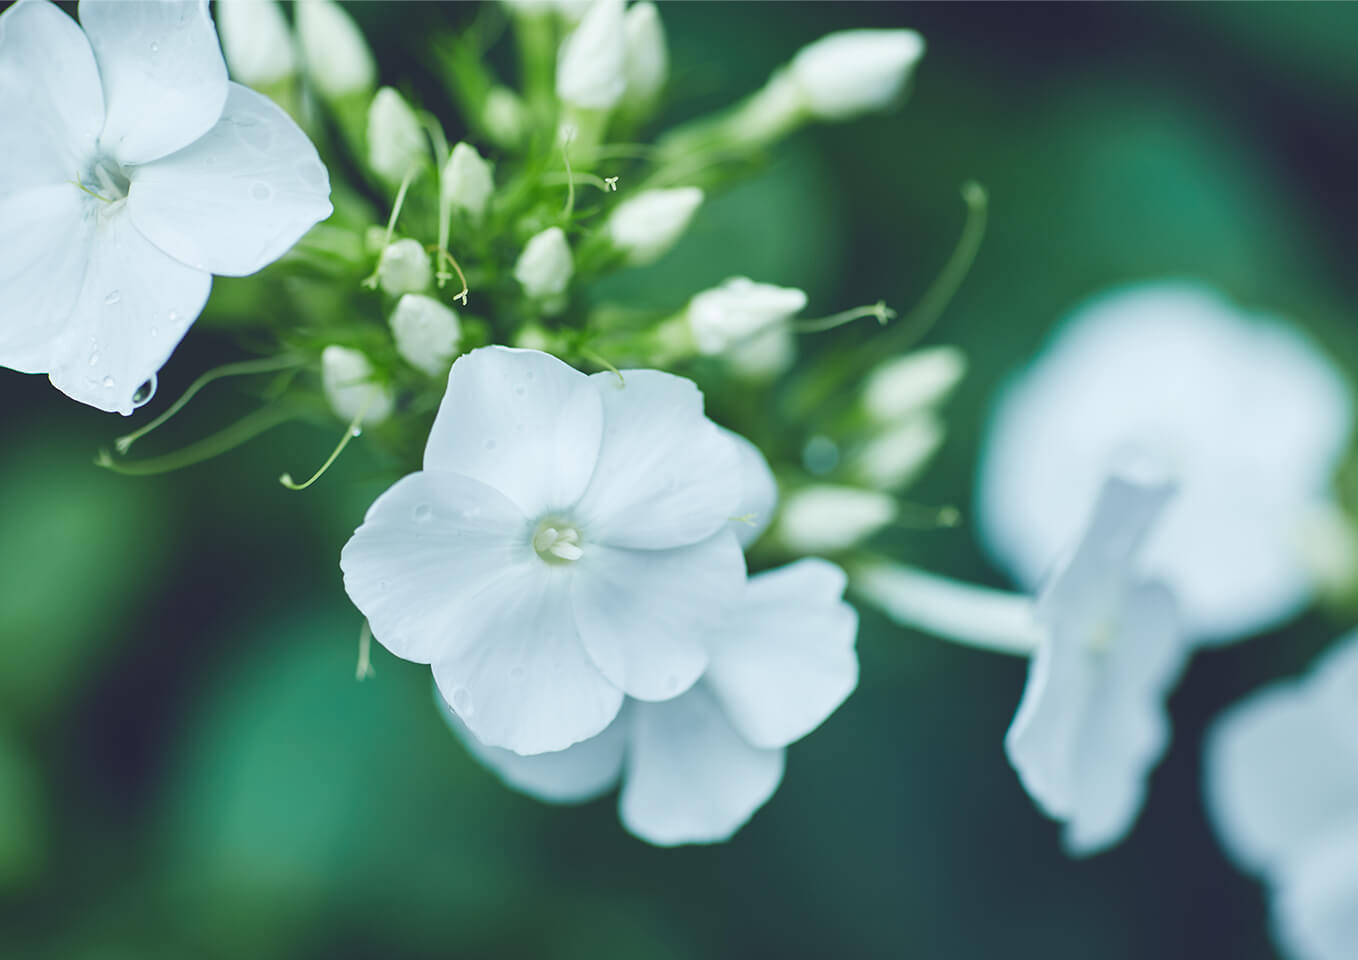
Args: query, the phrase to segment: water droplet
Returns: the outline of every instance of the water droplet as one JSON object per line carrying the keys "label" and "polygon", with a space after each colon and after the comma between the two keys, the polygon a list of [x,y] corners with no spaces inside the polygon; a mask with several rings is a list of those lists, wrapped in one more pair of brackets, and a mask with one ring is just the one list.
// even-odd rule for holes
{"label": "water droplet", "polygon": [[159,336],[159,329],[156,325],[151,325],[149,332],[151,337],[155,338]]}
{"label": "water droplet", "polygon": [[121,298],[121,294],[117,289],[108,293],[104,299],[105,304],[109,305],[113,305],[119,302]]}
{"label": "water droplet", "polygon": [[350,435],[353,437],[358,437],[362,435],[362,428],[359,426],[353,426],[350,431]]}
{"label": "water droplet", "polygon": [[250,196],[256,201],[262,202],[271,199],[273,195],[273,189],[269,184],[262,182],[255,182],[250,189]]}
{"label": "water droplet", "polygon": [[494,450],[497,445],[495,439],[487,439],[484,444],[485,450]]}
{"label": "water droplet", "polygon": [[262,152],[268,150],[272,143],[273,135],[269,127],[250,117],[235,117],[234,122],[235,130],[240,140],[249,147]]}
{"label": "water droplet", "polygon": [[111,389],[115,386],[115,382],[113,378],[106,376],[102,382],[102,386],[106,389]]}
{"label": "water droplet", "polygon": [[152,54],[157,54],[160,49],[159,43],[153,41],[150,45],[150,50]]}
{"label": "water droplet", "polygon": [[167,321],[172,324],[179,320],[179,315],[177,311],[171,309],[167,316]]}
{"label": "water droplet", "polygon": [[524,667],[516,666],[509,671],[509,676],[512,681],[523,681],[525,674]]}
{"label": "water droplet", "polygon": [[100,353],[96,350],[91,353],[91,354],[88,360],[88,365],[92,367],[96,366],[99,362],[100,358]]}
{"label": "water droplet", "polygon": [[535,378],[535,374],[531,371],[525,372],[525,379],[532,382]]}
{"label": "water droplet", "polygon": [[474,709],[469,692],[463,688],[458,688],[453,693],[451,701],[451,705],[457,713],[465,718],[473,715]]}
{"label": "water droplet", "polygon": [[522,397],[525,393],[526,388],[521,385],[515,388],[515,394]]}
{"label": "water droplet", "polygon": [[313,161],[307,161],[298,165],[297,171],[301,178],[307,183],[314,186],[319,186],[326,181],[326,171],[321,163]]}
{"label": "water droplet", "polygon": [[421,504],[416,506],[414,513],[415,519],[420,522],[427,522],[432,519],[433,513],[432,507],[428,504]]}
{"label": "water droplet", "polygon": [[142,406],[149,402],[154,397],[157,387],[157,379],[156,375],[152,375],[152,377],[141,385],[134,394],[132,400],[134,408]]}

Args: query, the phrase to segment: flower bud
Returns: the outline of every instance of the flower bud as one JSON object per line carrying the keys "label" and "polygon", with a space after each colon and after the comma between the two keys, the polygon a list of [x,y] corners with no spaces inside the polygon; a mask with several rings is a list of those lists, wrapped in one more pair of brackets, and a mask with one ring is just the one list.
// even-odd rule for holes
{"label": "flower bud", "polygon": [[803,488],[786,498],[779,519],[777,535],[784,545],[797,553],[810,554],[834,553],[851,547],[881,530],[895,519],[897,512],[896,503],[891,497],[879,492],[844,486],[818,485]]}
{"label": "flower bud", "polygon": [[558,59],[555,91],[563,103],[580,109],[607,110],[617,104],[625,89],[624,0],[595,0],[577,27],[563,42]]}
{"label": "flower bud", "polygon": [[747,340],[732,344],[725,354],[725,361],[732,374],[741,379],[758,382],[771,380],[790,369],[796,358],[796,337],[789,328],[779,325],[764,329]]}
{"label": "flower bud", "polygon": [[299,0],[296,9],[296,26],[307,73],[322,96],[333,99],[370,91],[375,86],[376,68],[370,49],[354,21],[334,0]]}
{"label": "flower bud", "polygon": [[384,180],[398,184],[412,170],[425,162],[427,155],[425,136],[416,114],[399,92],[390,87],[382,87],[376,94],[369,109],[367,132],[369,166]]}
{"label": "flower bud", "polygon": [[839,120],[886,108],[899,95],[925,48],[923,38],[912,30],[874,30],[864,29],[831,33],[802,49],[790,64],[791,75],[802,92],[806,109],[819,120]]}
{"label": "flower bud", "polygon": [[483,107],[482,122],[486,134],[499,146],[507,148],[516,147],[523,139],[527,126],[527,120],[524,106],[518,95],[505,86],[494,86],[488,93]]}
{"label": "flower bud", "polygon": [[686,316],[697,350],[706,355],[722,353],[732,346],[748,340],[767,328],[785,323],[805,307],[808,297],[800,290],[756,282],[744,277],[733,277],[719,286],[698,294],[689,303]]}
{"label": "flower bud", "polygon": [[276,0],[218,0],[216,22],[223,52],[231,73],[238,82],[258,88],[278,83],[294,75],[297,67],[290,28]]}
{"label": "flower bud", "polygon": [[642,0],[627,9],[624,20],[625,54],[625,88],[623,98],[628,107],[637,111],[649,110],[658,99],[668,77],[668,55],[665,34],[658,10],[650,0]]}
{"label": "flower bud", "polygon": [[454,208],[462,210],[474,222],[479,222],[484,215],[487,204],[494,188],[492,171],[489,163],[483,159],[475,148],[464,142],[459,142],[453,148],[444,169],[442,181],[444,200]]}
{"label": "flower bud", "polygon": [[461,340],[460,322],[456,312],[441,302],[422,294],[411,293],[402,295],[389,319],[398,354],[411,365],[433,377],[444,375],[458,352]]}
{"label": "flower bud", "polygon": [[567,288],[574,272],[574,265],[569,243],[560,227],[551,227],[539,233],[530,239],[517,261],[514,270],[514,275],[530,298],[538,299],[563,294]]}
{"label": "flower bud", "polygon": [[625,255],[631,264],[645,264],[655,261],[672,247],[686,228],[704,197],[703,191],[695,186],[644,191],[622,202],[613,211],[606,224],[606,231],[614,247]]}
{"label": "flower bud", "polygon": [[914,351],[881,364],[867,377],[862,396],[863,406],[870,417],[879,422],[888,423],[908,417],[942,402],[958,384],[966,371],[966,357],[961,350],[952,346],[935,346]]}
{"label": "flower bud", "polygon": [[383,251],[379,263],[378,276],[381,287],[388,295],[399,296],[408,293],[417,293],[427,289],[432,279],[431,261],[428,254],[417,240],[405,238],[396,241]]}
{"label": "flower bud", "polygon": [[360,351],[336,345],[329,345],[322,352],[322,373],[323,389],[333,412],[342,420],[351,421],[361,417],[362,424],[375,425],[387,420],[394,408],[394,398],[391,389],[373,381],[373,368],[367,357]]}
{"label": "flower bud", "polygon": [[874,438],[859,452],[854,464],[855,471],[865,484],[884,491],[898,491],[913,482],[939,449],[945,436],[945,428],[936,416],[927,413],[909,417],[899,424]]}

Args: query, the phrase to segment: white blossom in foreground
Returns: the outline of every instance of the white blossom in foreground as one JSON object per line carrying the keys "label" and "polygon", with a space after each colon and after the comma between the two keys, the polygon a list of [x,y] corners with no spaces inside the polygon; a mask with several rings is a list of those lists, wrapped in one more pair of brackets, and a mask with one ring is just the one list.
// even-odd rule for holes
{"label": "white blossom in foreground", "polygon": [[710,637],[711,663],[704,677],[684,695],[658,704],[630,700],[601,735],[560,752],[527,757],[483,745],[470,735],[445,704],[445,715],[471,752],[513,788],[550,802],[580,802],[602,794],[622,780],[619,814],[628,831],[655,845],[726,841],[772,796],[783,776],[785,747],[818,727],[856,687],[858,671],[855,644],[857,613],[841,599],[845,584],[844,572],[823,560],[806,559],[750,579],[742,602]]}
{"label": "white blossom in foreground", "polygon": [[614,247],[632,264],[641,265],[653,262],[670,250],[685,230],[704,198],[703,191],[695,186],[649,190],[623,200],[609,216],[605,228]]}
{"label": "white blossom in foreground", "polygon": [[756,282],[744,277],[733,277],[716,287],[697,294],[690,300],[685,314],[689,328],[698,351],[708,355],[721,353],[733,346],[747,341],[772,327],[785,324],[806,306],[808,296],[801,290]]}
{"label": "white blossom in foreground", "polygon": [[217,21],[224,55],[232,75],[240,82],[253,87],[263,87],[278,83],[293,76],[297,70],[297,59],[293,49],[292,32],[277,0],[217,0]]}
{"label": "white blossom in foreground", "polygon": [[45,373],[67,396],[107,411],[131,413],[138,388],[157,373],[205,305],[213,274],[237,276],[253,273],[282,255],[313,225],[330,214],[328,174],[311,143],[291,119],[268,99],[229,80],[206,3],[140,4],[85,0],[78,7],[84,30],[48,0],[22,0],[0,15],[0,289],[7,306],[0,325],[0,365],[28,373]]}
{"label": "white blossom in foreground", "polygon": [[735,444],[703,415],[702,396],[691,382],[659,371],[637,370],[586,376],[545,353],[488,346],[456,360],[425,451],[424,470],[405,477],[379,498],[341,554],[345,586],[379,641],[399,657],[431,665],[440,691],[479,740],[523,754],[560,750],[598,734],[614,719],[626,695],[649,701],[675,698],[691,687],[710,662],[706,640],[741,598],[746,576],[740,546],[730,528],[743,493],[742,458]]}
{"label": "white blossom in foreground", "polygon": [[461,326],[458,314],[444,303],[422,294],[410,293],[401,297],[389,320],[398,354],[411,365],[432,376],[443,376],[459,351],[461,339]]}
{"label": "white blossom in foreground", "polygon": [[1331,498],[1329,488],[1348,443],[1352,419],[1350,389],[1343,376],[1303,334],[1288,325],[1245,315],[1200,287],[1161,285],[1113,292],[1084,307],[1056,334],[1046,351],[1001,393],[989,426],[979,472],[977,518],[983,542],[995,559],[1029,590],[1038,586],[1094,501],[1108,466],[1119,456],[1145,454],[1169,465],[1179,493],[1144,545],[1144,569],[1172,586],[1181,604],[1186,632],[1195,639],[1222,640],[1263,628],[1297,612],[1313,594],[1313,574],[1299,545],[1307,516]]}
{"label": "white blossom in foreground", "polygon": [[1242,868],[1260,874],[1270,891],[1274,934],[1295,960],[1348,960],[1358,954],[1358,789],[1358,633],[1351,633],[1304,678],[1273,684],[1230,709],[1215,724],[1208,736],[1205,783],[1208,809],[1222,843]]}
{"label": "white blossom in foreground", "polygon": [[394,398],[389,388],[373,380],[374,371],[367,356],[358,350],[331,344],[322,351],[322,371],[323,389],[331,408],[338,418],[345,421],[359,420],[363,425],[374,426],[386,420],[394,409]]}
{"label": "white blossom in foreground", "polygon": [[616,105],[623,95],[626,85],[625,63],[626,47],[624,28],[624,0],[594,0],[576,28],[563,43],[558,57],[556,80],[557,95],[563,103],[579,108],[594,110],[607,110]]}
{"label": "white blossom in foreground", "polygon": [[294,6],[297,33],[307,72],[316,88],[324,97],[334,100],[370,92],[376,83],[376,65],[367,43],[358,27],[341,5],[333,0],[300,0]]}
{"label": "white blossom in foreground", "polygon": [[559,295],[565,292],[574,273],[574,261],[568,241],[560,227],[550,227],[530,238],[515,264],[514,275],[530,298],[541,298]]}

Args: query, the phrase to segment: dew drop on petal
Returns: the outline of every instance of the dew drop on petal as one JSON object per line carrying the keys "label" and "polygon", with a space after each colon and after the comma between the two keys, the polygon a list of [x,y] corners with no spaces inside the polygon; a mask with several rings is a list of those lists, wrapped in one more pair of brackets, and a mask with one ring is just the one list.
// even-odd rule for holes
{"label": "dew drop on petal", "polygon": [[358,437],[362,435],[362,428],[359,426],[353,426],[350,431],[350,435],[353,437]]}
{"label": "dew drop on petal", "polygon": [[273,195],[272,187],[268,184],[263,182],[255,182],[250,189],[250,196],[256,201],[262,202],[271,199]]}
{"label": "dew drop on petal", "polygon": [[154,397],[157,387],[157,376],[152,374],[152,377],[141,385],[133,395],[132,402],[134,408],[142,406],[149,402]]}
{"label": "dew drop on petal", "polygon": [[433,515],[432,507],[428,504],[420,504],[415,507],[414,514],[415,519],[420,522],[427,522],[431,520]]}
{"label": "dew drop on petal", "polygon": [[150,337],[155,338],[159,336],[159,328],[153,324],[149,329]]}
{"label": "dew drop on petal", "polygon": [[111,389],[115,386],[115,382],[113,378],[107,376],[103,379],[102,384],[105,389]]}
{"label": "dew drop on petal", "polygon": [[100,358],[100,353],[96,350],[91,353],[91,354],[88,360],[88,365],[92,367],[96,366],[99,362]]}
{"label": "dew drop on petal", "polygon": [[157,54],[160,49],[158,42],[152,42],[150,45],[150,50],[152,54]]}
{"label": "dew drop on petal", "polygon": [[105,304],[110,305],[118,304],[122,296],[118,290],[114,290],[109,292],[104,299]]}
{"label": "dew drop on petal", "polygon": [[509,678],[513,681],[522,681],[525,675],[524,667],[516,666],[509,671]]}
{"label": "dew drop on petal", "polygon": [[319,162],[307,161],[298,165],[297,172],[306,183],[315,186],[321,185],[326,179],[326,170]]}
{"label": "dew drop on petal", "polygon": [[470,716],[474,713],[474,709],[469,692],[464,688],[458,688],[453,693],[451,700],[451,705],[458,714],[464,717]]}

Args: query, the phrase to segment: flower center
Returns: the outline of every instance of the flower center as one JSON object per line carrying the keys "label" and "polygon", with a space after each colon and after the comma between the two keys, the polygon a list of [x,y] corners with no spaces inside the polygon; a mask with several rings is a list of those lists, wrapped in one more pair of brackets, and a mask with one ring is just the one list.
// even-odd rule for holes
{"label": "flower center", "polygon": [[115,160],[105,155],[100,155],[76,184],[80,189],[105,202],[112,204],[126,199],[130,188],[130,179]]}
{"label": "flower center", "polygon": [[559,565],[572,563],[584,555],[580,545],[581,540],[580,533],[574,526],[549,518],[540,522],[532,538],[533,547],[539,556],[547,563]]}

